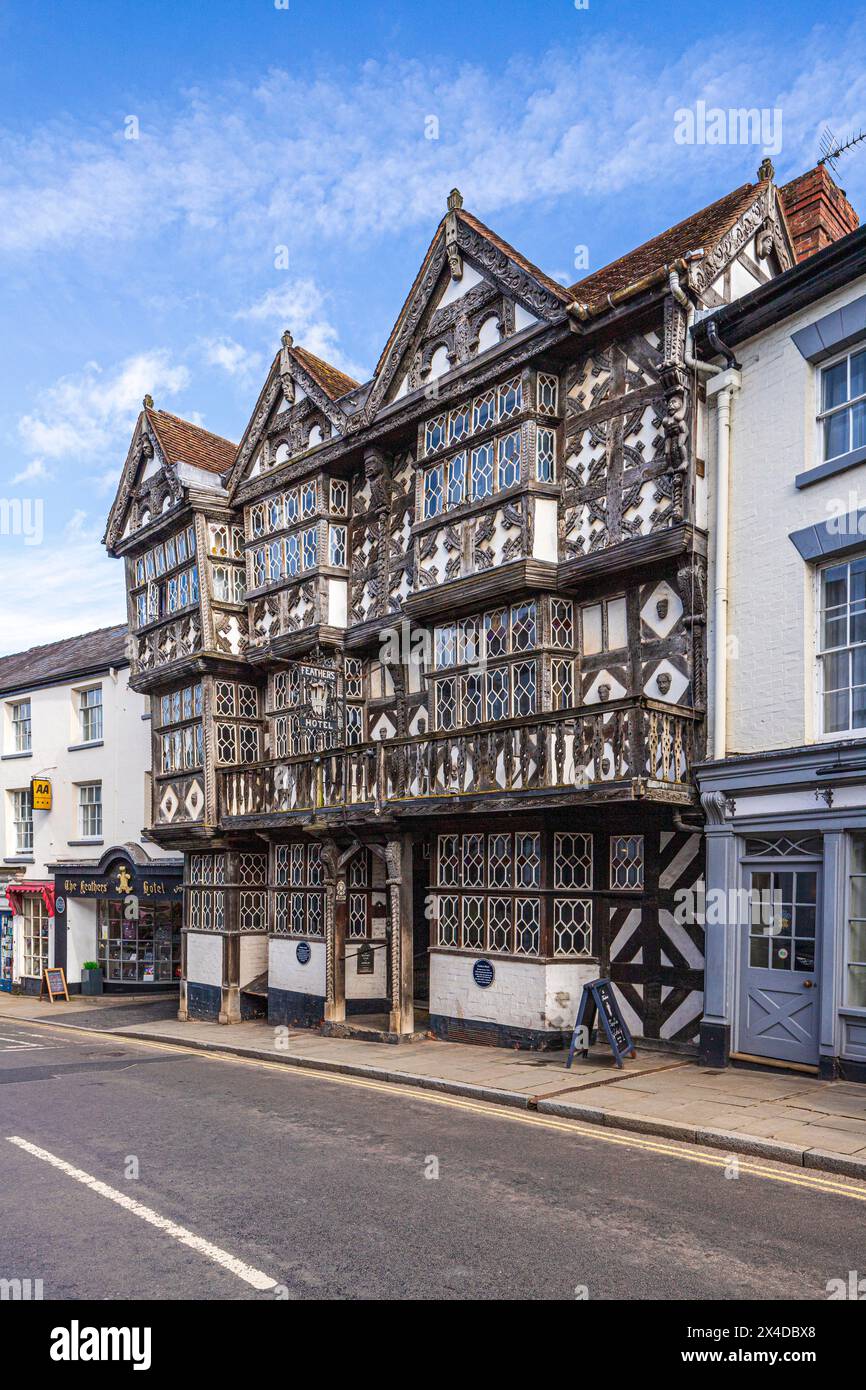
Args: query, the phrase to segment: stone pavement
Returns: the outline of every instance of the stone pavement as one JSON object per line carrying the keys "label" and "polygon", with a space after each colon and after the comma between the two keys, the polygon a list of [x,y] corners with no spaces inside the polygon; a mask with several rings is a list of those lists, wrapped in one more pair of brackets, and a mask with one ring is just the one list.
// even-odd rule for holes
{"label": "stone pavement", "polygon": [[426,1039],[397,1046],[381,1042],[323,1037],[315,1030],[277,1028],[259,1019],[229,1027],[214,1024],[178,1022],[167,999],[107,996],[47,1004],[32,998],[0,994],[0,1029],[4,1018],[94,1029],[141,1039],[438,1090],[626,1130],[633,1130],[866,1179],[866,1085],[824,1081],[792,1072],[702,1068],[681,1055],[638,1047],[638,1056],[618,1070],[607,1048],[595,1047],[587,1060],[577,1057],[571,1070],[566,1070],[564,1052],[543,1054]]}

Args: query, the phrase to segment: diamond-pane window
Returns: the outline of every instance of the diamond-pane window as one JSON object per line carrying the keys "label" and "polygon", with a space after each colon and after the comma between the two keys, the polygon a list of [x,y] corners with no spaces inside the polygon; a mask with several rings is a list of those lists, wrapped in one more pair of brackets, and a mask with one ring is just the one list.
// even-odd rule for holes
{"label": "diamond-pane window", "polygon": [[537,955],[540,947],[540,898],[516,898],[515,903],[515,953],[519,955]]}
{"label": "diamond-pane window", "polygon": [[633,836],[612,837],[610,845],[611,867],[611,889],[642,889],[644,885],[644,838],[641,834]]}
{"label": "diamond-pane window", "polygon": [[490,897],[489,904],[488,948],[492,952],[509,952],[512,924],[512,899],[508,897]]}
{"label": "diamond-pane window", "polygon": [[498,440],[498,485],[500,489],[506,489],[518,483],[520,478],[521,436],[518,430]]}
{"label": "diamond-pane window", "polygon": [[561,889],[591,889],[593,874],[593,852],[591,835],[578,833],[556,833],[554,837],[554,887]]}
{"label": "diamond-pane window", "polygon": [[523,716],[532,714],[536,712],[536,662],[525,662],[516,664],[513,668],[514,710],[515,716]]}
{"label": "diamond-pane window", "polygon": [[480,674],[465,676],[463,683],[463,717],[465,725],[470,725],[482,723],[484,719],[483,678]]}
{"label": "diamond-pane window", "polygon": [[509,681],[507,668],[497,668],[489,671],[486,678],[486,692],[487,714],[488,720],[495,721],[509,718]]}
{"label": "diamond-pane window", "polygon": [[591,954],[592,922],[592,899],[558,898],[554,902],[554,913],[553,942],[554,954],[558,956],[579,956]]}
{"label": "diamond-pane window", "polygon": [[497,833],[489,835],[489,887],[494,888],[512,887],[513,864],[512,857],[512,836],[508,833]]}
{"label": "diamond-pane window", "polygon": [[367,893],[349,893],[348,935],[353,938],[363,938],[367,936]]}
{"label": "diamond-pane window", "polygon": [[435,664],[437,669],[447,668],[455,664],[457,660],[457,628],[455,623],[435,628],[434,642]]}
{"label": "diamond-pane window", "polygon": [[427,470],[423,478],[424,518],[430,518],[441,514],[443,504],[442,487],[442,469],[441,464]]}
{"label": "diamond-pane window", "polygon": [[543,374],[538,375],[538,406],[540,411],[551,414],[555,414],[558,406],[558,379],[554,376]]}
{"label": "diamond-pane window", "polygon": [[438,843],[438,881],[441,886],[460,886],[460,837],[456,835],[439,836]]}
{"label": "diamond-pane window", "polygon": [[498,395],[499,419],[506,419],[518,414],[522,406],[522,384],[519,378],[499,388]]}
{"label": "diamond-pane window", "polygon": [[475,399],[473,407],[473,431],[478,431],[487,428],[495,423],[496,413],[495,394],[492,390]]}
{"label": "diamond-pane window", "polygon": [[480,834],[468,834],[463,837],[463,886],[468,887],[484,887],[484,836]]}
{"label": "diamond-pane window", "polygon": [[571,708],[574,703],[573,661],[569,659],[551,660],[551,701],[553,710],[561,710]]}
{"label": "diamond-pane window", "polygon": [[465,949],[484,950],[484,901],[483,897],[467,896],[463,898],[463,922],[462,945]]}
{"label": "diamond-pane window", "polygon": [[459,924],[459,905],[460,899],[456,896],[439,896],[437,901],[438,933],[439,945],[445,947],[454,947],[458,946]]}
{"label": "diamond-pane window", "polygon": [[474,448],[471,453],[471,488],[473,500],[481,500],[492,495],[493,491],[494,456],[494,446],[490,442]]}
{"label": "diamond-pane window", "polygon": [[447,437],[446,422],[446,417],[443,415],[427,422],[425,428],[425,453],[430,453],[444,446]]}
{"label": "diamond-pane window", "polygon": [[537,608],[534,602],[514,606],[511,611],[511,628],[512,650],[516,652],[529,650],[537,646]]}
{"label": "diamond-pane window", "polygon": [[436,682],[436,697],[437,727],[441,730],[451,730],[457,726],[457,683],[455,678],[448,678]]}
{"label": "diamond-pane window", "polygon": [[488,658],[506,655],[508,651],[508,610],[498,610],[484,615],[484,623],[486,654]]}
{"label": "diamond-pane window", "polygon": [[551,429],[538,427],[536,441],[536,476],[539,481],[551,483],[556,482],[556,438],[555,431]]}
{"label": "diamond-pane window", "polygon": [[516,834],[516,887],[539,887],[541,879],[541,836],[537,831]]}
{"label": "diamond-pane window", "polygon": [[551,640],[554,646],[561,649],[571,649],[575,646],[574,617],[572,601],[568,600],[553,598],[550,606],[551,628]]}

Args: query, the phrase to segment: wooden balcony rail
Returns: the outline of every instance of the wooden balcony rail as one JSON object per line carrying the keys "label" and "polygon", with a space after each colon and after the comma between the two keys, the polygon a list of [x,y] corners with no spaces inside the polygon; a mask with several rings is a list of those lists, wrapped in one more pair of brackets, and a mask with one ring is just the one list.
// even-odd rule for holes
{"label": "wooden balcony rail", "polygon": [[678,800],[689,800],[688,786],[698,711],[639,699],[616,702],[457,732],[435,732],[221,770],[220,775],[220,819],[361,807],[380,810],[392,803],[497,792],[502,793],[595,789],[615,797],[618,785],[628,784],[624,796],[674,796]]}

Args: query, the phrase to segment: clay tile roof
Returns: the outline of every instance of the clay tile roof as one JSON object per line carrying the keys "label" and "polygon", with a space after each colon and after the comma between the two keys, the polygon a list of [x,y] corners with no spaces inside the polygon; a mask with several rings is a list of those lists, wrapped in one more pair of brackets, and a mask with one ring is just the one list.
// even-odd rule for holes
{"label": "clay tile roof", "polygon": [[570,291],[548,276],[513,247],[470,213],[461,209],[458,216],[472,227],[542,284],[556,297],[564,303],[570,302]]}
{"label": "clay tile roof", "polygon": [[730,193],[572,286],[569,292],[573,299],[595,309],[605,302],[608,296],[675,262],[689,251],[702,249],[707,253],[716,247],[721,239],[740,215],[757,197],[761,184],[744,184]]}
{"label": "clay tile roof", "polygon": [[234,462],[238,446],[226,439],[165,411],[147,407],[146,416],[156,435],[168,463],[183,462],[209,472],[220,474],[226,471]]}
{"label": "clay tile roof", "polygon": [[4,694],[38,685],[57,683],[72,676],[129,664],[126,649],[127,626],[121,625],[97,630],[70,638],[39,646],[0,658],[0,693]]}
{"label": "clay tile roof", "polygon": [[292,350],[295,356],[327,394],[330,400],[334,401],[359,387],[360,383],[302,347],[294,346]]}

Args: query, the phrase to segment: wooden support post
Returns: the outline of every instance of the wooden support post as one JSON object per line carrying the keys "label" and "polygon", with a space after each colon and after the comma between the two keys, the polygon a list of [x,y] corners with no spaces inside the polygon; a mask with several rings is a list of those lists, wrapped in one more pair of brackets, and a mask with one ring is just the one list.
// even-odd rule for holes
{"label": "wooden support post", "polygon": [[387,878],[391,934],[391,1010],[389,1024],[390,1031],[399,1034],[411,1033],[414,1029],[413,886],[413,842],[410,834],[404,834],[397,838],[388,840],[386,847]]}
{"label": "wooden support post", "polygon": [[346,1017],[345,963],[345,948],[348,910],[347,879],[345,866],[339,863],[339,855],[333,842],[324,842],[322,852],[326,883],[326,995],[324,1007],[324,1018],[326,1022],[343,1023]]}

